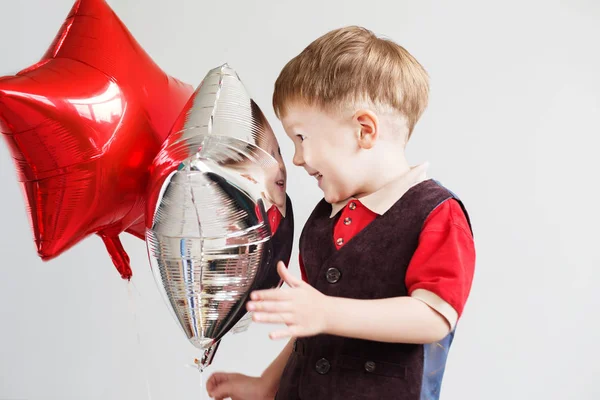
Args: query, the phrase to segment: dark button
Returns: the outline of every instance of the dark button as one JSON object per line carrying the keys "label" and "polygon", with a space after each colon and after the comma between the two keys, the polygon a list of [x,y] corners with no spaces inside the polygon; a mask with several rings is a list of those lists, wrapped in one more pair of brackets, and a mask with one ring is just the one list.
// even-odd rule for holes
{"label": "dark button", "polygon": [[316,370],[318,373],[323,375],[328,373],[331,367],[331,366],[328,360],[324,358],[317,360],[316,366]]}
{"label": "dark button", "polygon": [[349,209],[351,210],[355,210],[356,208],[356,204],[353,202],[352,201],[349,205]]}
{"label": "dark button", "polygon": [[336,268],[334,267],[330,267],[326,272],[326,278],[328,282],[332,284],[338,282],[341,276],[341,272]]}
{"label": "dark button", "polygon": [[352,219],[350,217],[346,217],[344,220],[344,224],[346,225],[350,225],[352,223]]}
{"label": "dark button", "polygon": [[376,366],[375,362],[371,361],[367,361],[364,366],[365,370],[368,372],[374,372],[376,368]]}

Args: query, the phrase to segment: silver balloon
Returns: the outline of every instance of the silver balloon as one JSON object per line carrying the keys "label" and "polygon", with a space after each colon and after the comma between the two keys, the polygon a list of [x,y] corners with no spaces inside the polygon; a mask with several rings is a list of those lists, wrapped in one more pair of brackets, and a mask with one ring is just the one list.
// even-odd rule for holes
{"label": "silver balloon", "polygon": [[[276,264],[280,259],[287,264],[290,258],[293,236],[293,214],[290,200],[285,191],[286,171],[275,136],[262,112],[248,94],[236,73],[226,64],[210,71],[187,104],[153,164],[148,199],[146,240],[151,266],[158,285],[174,316],[193,345],[203,352],[199,365],[203,368],[210,365],[220,339],[238,323],[238,330],[243,330],[247,320],[238,321],[246,314],[245,304],[251,291],[279,286],[280,280],[276,271]],[[268,223],[267,211],[274,205],[284,216],[274,235]]]}

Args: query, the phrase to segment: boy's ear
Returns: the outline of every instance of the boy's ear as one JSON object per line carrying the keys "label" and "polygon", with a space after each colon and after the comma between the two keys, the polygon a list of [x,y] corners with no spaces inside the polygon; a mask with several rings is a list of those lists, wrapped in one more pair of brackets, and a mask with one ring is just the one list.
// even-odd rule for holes
{"label": "boy's ear", "polygon": [[360,129],[357,134],[357,138],[359,146],[364,149],[371,149],[374,145],[379,135],[379,122],[376,114],[370,110],[364,109],[360,109],[355,113],[353,118],[358,124]]}

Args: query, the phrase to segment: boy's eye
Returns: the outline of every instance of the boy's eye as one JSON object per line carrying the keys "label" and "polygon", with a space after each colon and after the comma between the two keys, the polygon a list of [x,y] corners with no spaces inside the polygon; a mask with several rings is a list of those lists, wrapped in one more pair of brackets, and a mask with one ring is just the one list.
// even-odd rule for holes
{"label": "boy's eye", "polygon": [[300,135],[296,135],[302,143],[303,140],[304,142],[305,137],[306,136],[302,135],[298,134]]}

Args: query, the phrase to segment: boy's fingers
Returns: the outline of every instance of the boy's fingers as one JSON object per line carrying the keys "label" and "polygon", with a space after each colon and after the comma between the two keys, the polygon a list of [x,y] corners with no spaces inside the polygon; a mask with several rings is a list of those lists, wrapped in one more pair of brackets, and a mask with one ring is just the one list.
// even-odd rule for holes
{"label": "boy's fingers", "polygon": [[293,288],[293,287],[297,287],[301,285],[303,281],[297,278],[289,272],[288,268],[287,268],[283,262],[279,261],[277,265],[277,269],[278,273],[285,283],[289,286]]}
{"label": "boy's fingers", "polygon": [[270,332],[269,336],[272,340],[276,340],[286,338],[290,338],[296,336],[295,331],[292,326],[291,328]]}
{"label": "boy's fingers", "polygon": [[232,396],[231,388],[229,383],[225,382],[214,389],[212,391],[208,392],[209,396],[215,399],[224,399]]}
{"label": "boy's fingers", "polygon": [[208,380],[206,385],[207,391],[210,397],[215,398],[222,398],[226,397],[230,386],[229,381],[229,374],[225,373],[217,372],[212,374]]}
{"label": "boy's fingers", "polygon": [[285,301],[251,301],[247,303],[247,309],[250,311],[281,312],[287,312],[291,310],[291,302],[283,300]]}
{"label": "boy's fingers", "polygon": [[288,290],[282,289],[268,289],[266,290],[261,290],[255,291],[251,293],[251,299],[256,301],[261,300],[290,300],[290,294]]}
{"label": "boy's fingers", "polygon": [[268,323],[280,323],[289,324],[293,322],[293,315],[290,313],[269,313],[255,312],[252,317],[255,322]]}
{"label": "boy's fingers", "polygon": [[209,378],[207,381],[206,385],[207,391],[209,391],[213,389],[218,384],[216,383],[218,378],[217,377],[219,373],[213,373]]}

